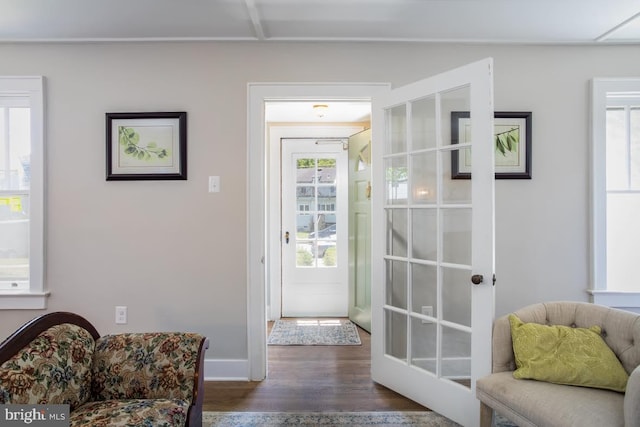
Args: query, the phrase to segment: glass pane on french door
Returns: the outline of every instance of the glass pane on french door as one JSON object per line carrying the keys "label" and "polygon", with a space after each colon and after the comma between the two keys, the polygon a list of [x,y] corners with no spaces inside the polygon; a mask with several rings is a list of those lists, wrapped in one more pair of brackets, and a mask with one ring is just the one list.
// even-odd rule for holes
{"label": "glass pane on french door", "polygon": [[387,145],[384,149],[386,238],[385,261],[384,350],[386,355],[441,378],[457,382],[470,387],[471,365],[471,231],[472,224],[471,183],[468,160],[471,141],[467,137],[471,124],[468,87],[463,87],[386,109]]}

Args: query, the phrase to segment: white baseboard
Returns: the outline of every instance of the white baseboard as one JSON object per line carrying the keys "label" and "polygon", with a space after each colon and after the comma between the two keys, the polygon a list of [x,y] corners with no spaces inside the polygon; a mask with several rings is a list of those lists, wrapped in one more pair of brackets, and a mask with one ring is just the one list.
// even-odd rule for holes
{"label": "white baseboard", "polygon": [[248,368],[248,360],[222,359],[205,359],[204,364],[204,381],[249,381]]}

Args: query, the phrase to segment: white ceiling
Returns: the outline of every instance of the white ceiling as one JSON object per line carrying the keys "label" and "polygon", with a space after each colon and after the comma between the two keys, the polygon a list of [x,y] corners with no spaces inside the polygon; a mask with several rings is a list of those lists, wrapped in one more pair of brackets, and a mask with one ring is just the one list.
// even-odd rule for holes
{"label": "white ceiling", "polygon": [[[207,40],[220,41],[327,41],[442,42],[532,44],[583,44],[640,43],[640,0],[0,0],[0,42],[187,41]],[[318,117],[311,107],[319,102],[283,102],[267,104],[266,115],[268,121],[293,122],[356,122],[369,120],[371,107],[368,103],[322,102],[330,106],[323,117]]]}
{"label": "white ceiling", "polygon": [[59,41],[214,40],[289,41],[383,41],[592,44],[597,43],[640,43],[640,1],[636,0],[0,0],[0,42]]}
{"label": "white ceiling", "polygon": [[[371,102],[351,101],[272,101],[265,104],[265,120],[268,122],[294,122],[317,123],[356,122],[369,122],[371,115]],[[325,105],[328,107],[323,110],[321,117],[313,107],[316,105]]]}

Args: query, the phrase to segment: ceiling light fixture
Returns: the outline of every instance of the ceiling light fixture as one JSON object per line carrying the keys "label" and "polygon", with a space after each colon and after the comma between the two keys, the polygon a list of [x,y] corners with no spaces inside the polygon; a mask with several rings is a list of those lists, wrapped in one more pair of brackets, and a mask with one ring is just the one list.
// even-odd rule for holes
{"label": "ceiling light fixture", "polygon": [[315,113],[318,117],[323,117],[328,109],[328,105],[324,104],[317,104],[312,106]]}

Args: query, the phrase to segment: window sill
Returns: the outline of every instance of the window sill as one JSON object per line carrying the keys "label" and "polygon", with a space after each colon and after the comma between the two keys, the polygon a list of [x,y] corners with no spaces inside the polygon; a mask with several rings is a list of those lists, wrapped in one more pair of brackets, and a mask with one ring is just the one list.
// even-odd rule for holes
{"label": "window sill", "polygon": [[638,312],[640,311],[640,292],[605,290],[589,290],[588,292],[593,296],[593,303],[606,306]]}
{"label": "window sill", "polygon": [[50,294],[50,292],[40,292],[18,291],[0,291],[0,310],[8,310],[46,309],[46,301]]}

